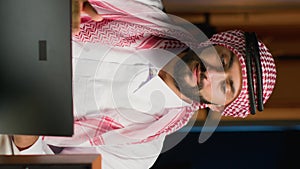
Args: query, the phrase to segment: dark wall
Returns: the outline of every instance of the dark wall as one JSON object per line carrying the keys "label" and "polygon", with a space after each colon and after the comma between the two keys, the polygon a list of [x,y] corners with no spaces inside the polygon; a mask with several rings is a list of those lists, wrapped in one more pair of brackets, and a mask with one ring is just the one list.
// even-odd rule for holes
{"label": "dark wall", "polygon": [[[264,131],[260,132],[256,131],[244,132],[216,132],[205,142],[201,144],[198,144],[199,132],[191,132],[178,144],[173,148],[161,154],[155,164],[151,169],[229,169],[281,169],[300,168],[300,161],[299,157],[300,149],[300,131],[284,130],[286,131]],[[168,141],[167,137],[166,144]]]}

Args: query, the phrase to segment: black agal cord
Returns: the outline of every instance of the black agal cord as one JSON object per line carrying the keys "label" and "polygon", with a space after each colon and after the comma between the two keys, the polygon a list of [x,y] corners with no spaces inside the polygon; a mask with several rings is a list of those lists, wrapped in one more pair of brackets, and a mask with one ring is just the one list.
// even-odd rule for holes
{"label": "black agal cord", "polygon": [[255,65],[256,79],[256,84],[257,106],[257,110],[259,111],[263,111],[264,107],[263,106],[263,90],[262,75],[262,71],[260,59],[259,47],[257,38],[256,33],[252,32],[245,32],[246,48],[246,59],[245,57],[247,73],[248,87],[249,92],[250,110],[253,116],[256,112],[256,107],[255,98],[253,77],[252,67],[253,63]]}

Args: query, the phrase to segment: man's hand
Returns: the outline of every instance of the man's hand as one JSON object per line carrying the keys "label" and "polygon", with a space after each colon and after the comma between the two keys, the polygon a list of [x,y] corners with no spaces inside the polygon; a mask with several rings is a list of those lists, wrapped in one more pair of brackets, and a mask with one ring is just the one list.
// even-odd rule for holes
{"label": "man's hand", "polygon": [[20,135],[14,135],[13,138],[13,140],[15,144],[18,148],[19,150],[23,150],[28,148],[34,144],[38,139],[38,136],[34,136]]}
{"label": "man's hand", "polygon": [[99,14],[97,12],[91,5],[88,1],[89,0],[72,0],[72,31],[73,35],[79,33],[80,29],[80,13],[83,12],[87,14],[95,21],[99,21],[103,20],[102,16]]}

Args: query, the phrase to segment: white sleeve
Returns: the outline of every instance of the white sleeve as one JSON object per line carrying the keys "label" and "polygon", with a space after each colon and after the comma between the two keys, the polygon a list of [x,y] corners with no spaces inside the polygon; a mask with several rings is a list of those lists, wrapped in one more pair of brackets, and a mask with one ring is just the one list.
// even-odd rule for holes
{"label": "white sleeve", "polygon": [[[152,16],[156,16],[158,15],[154,13],[160,13],[158,14],[165,13],[161,10],[163,10],[163,5],[161,1],[162,0],[129,0],[125,1],[115,0],[89,0],[93,6],[99,14],[108,15],[112,14],[114,15],[120,13],[118,14],[129,16],[141,17],[141,19],[147,19]],[[109,7],[104,7],[100,5],[100,6],[96,3],[93,1],[98,1],[102,3],[108,4],[111,6]],[[114,7],[112,9],[111,5],[112,6]],[[147,13],[149,14],[144,14]]]}
{"label": "white sleeve", "polygon": [[151,168],[157,159],[160,154],[162,150],[163,144],[165,137],[161,135],[161,137],[151,141],[145,143],[137,144],[113,145],[104,145],[96,147],[66,147],[62,150],[60,154],[101,154],[101,161],[102,169],[147,169]]}
{"label": "white sleeve", "polygon": [[102,165],[103,169],[114,169],[118,168],[127,169],[150,169],[153,165],[157,159],[160,154],[161,153],[164,140],[164,136],[154,140],[146,143],[138,144],[125,145],[115,146],[100,146],[98,149],[102,157]]}
{"label": "white sleeve", "polygon": [[14,152],[17,156],[17,154],[22,155],[32,155],[36,154],[34,155],[49,154],[54,154],[53,152],[48,145],[43,142],[41,137],[38,138],[38,139],[32,146],[25,150],[19,151],[17,147],[13,143]]}
{"label": "white sleeve", "polygon": [[0,154],[3,155],[10,155],[12,154],[11,150],[10,141],[10,137],[9,139],[8,135],[0,135]]}
{"label": "white sleeve", "polygon": [[152,6],[158,8],[162,10],[163,9],[163,5],[161,0],[133,0],[137,2],[144,3],[146,5]]}
{"label": "white sleeve", "polygon": [[[108,3],[116,5],[116,7],[120,8],[121,9],[126,9],[128,7],[128,3],[129,5],[136,4],[143,4],[149,6],[151,6],[157,8],[161,10],[163,9],[163,5],[161,0],[129,0],[125,1],[107,0],[100,0],[103,1],[108,2]],[[88,0],[91,1],[100,1],[98,0]]]}

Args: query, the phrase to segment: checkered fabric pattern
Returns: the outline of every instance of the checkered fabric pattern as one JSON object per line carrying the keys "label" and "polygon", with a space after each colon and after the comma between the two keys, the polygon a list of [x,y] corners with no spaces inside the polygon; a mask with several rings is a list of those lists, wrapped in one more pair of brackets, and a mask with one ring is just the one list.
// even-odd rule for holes
{"label": "checkered fabric pattern", "polygon": [[[238,58],[240,62],[242,71],[242,88],[240,93],[237,98],[226,107],[222,113],[222,115],[226,116],[241,117],[243,118],[250,114],[250,104],[248,90],[247,72],[246,68],[245,59],[246,55],[245,44],[244,32],[240,30],[231,30],[217,34],[216,34],[209,39],[210,43],[217,45],[223,46],[231,50]],[[275,85],[276,79],[276,69],[274,60],[271,54],[266,46],[259,40],[259,52],[261,56],[260,60],[261,60],[262,69],[263,89],[263,104],[267,101],[271,95]],[[254,77],[253,75],[254,87],[256,92],[256,83],[255,70],[253,67],[253,71]]]}

